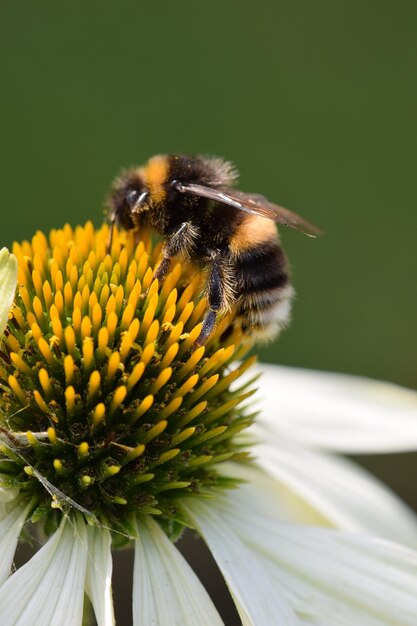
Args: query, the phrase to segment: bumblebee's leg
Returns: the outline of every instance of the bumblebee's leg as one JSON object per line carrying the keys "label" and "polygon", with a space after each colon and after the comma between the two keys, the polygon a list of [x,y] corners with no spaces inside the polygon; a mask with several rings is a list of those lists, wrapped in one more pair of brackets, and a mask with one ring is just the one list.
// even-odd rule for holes
{"label": "bumblebee's leg", "polygon": [[196,340],[195,345],[199,346],[205,343],[215,327],[217,315],[219,311],[226,308],[228,299],[230,299],[230,289],[226,282],[226,273],[220,250],[212,255],[210,271],[207,289],[207,296],[209,308],[203,320],[202,330]]}
{"label": "bumblebee's leg", "polygon": [[191,249],[193,245],[194,240],[198,233],[197,229],[190,222],[184,222],[179,226],[177,230],[168,237],[165,242],[162,249],[162,258],[155,271],[154,278],[157,278],[160,283],[164,280],[169,270],[172,257],[176,256],[180,253]]}

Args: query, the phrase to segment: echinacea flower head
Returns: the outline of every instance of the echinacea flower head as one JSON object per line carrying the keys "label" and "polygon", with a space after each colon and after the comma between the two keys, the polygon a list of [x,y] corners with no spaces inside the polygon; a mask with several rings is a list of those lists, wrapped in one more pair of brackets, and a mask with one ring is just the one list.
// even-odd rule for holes
{"label": "echinacea flower head", "polygon": [[230,320],[224,319],[206,345],[193,349],[207,304],[203,298],[199,301],[201,274],[176,264],[162,286],[151,279],[158,253],[147,238],[136,246],[132,236],[115,237],[110,253],[106,253],[107,227],[95,231],[90,222],[83,227],[51,231],[48,238],[38,232],[31,241],[13,247],[19,265],[18,288],[0,355],[2,452],[2,486],[20,489],[31,503],[31,520],[43,522],[48,533],[58,528],[63,512],[75,508],[119,533],[119,538],[133,535],[138,517],[155,516],[168,533],[176,536],[184,526],[177,500],[228,483],[218,470],[222,461],[245,457],[233,437],[252,422],[239,406],[248,393],[231,391],[230,386],[254,359],[250,359],[228,373],[228,364],[249,348],[236,349],[240,331],[231,329],[226,340],[221,337]]}
{"label": "echinacea flower head", "polygon": [[[311,391],[296,374],[272,371],[272,398],[280,394],[282,416],[274,416],[275,406],[268,406],[268,416],[256,430],[251,399],[256,375],[245,374],[255,359],[247,356],[251,346],[230,314],[221,319],[204,346],[195,347],[207,305],[200,293],[205,280],[199,269],[177,262],[162,284],[152,278],[160,250],[145,233],[137,243],[132,233],[116,233],[108,252],[108,226],[96,230],[91,223],[72,229],[69,225],[13,246],[14,256],[0,250],[0,624],[19,626],[82,626],[84,593],[90,598],[98,626],[113,626],[114,616],[111,590],[112,548],[132,543],[135,548],[132,612],[134,626],[221,626],[222,619],[201,583],[173,543],[187,526],[196,530],[206,542],[223,574],[244,625],[259,626],[414,626],[417,619],[417,552],[389,542],[327,528],[371,532],[412,545],[417,526],[415,516],[374,480],[338,459],[302,449],[302,423],[309,411],[300,405],[300,422],[285,436],[287,391],[295,380],[298,392]],[[28,562],[10,575],[19,533],[31,522],[31,534],[44,544]],[[393,402],[394,421],[401,414],[404,433],[417,419],[416,393],[403,406]],[[366,390],[355,406],[382,408]],[[320,423],[308,423],[318,445]],[[392,415],[386,415],[387,433],[391,433]],[[337,416],[337,402],[327,412]],[[309,528],[299,522],[328,527]],[[324,394],[332,387],[323,381]]]}

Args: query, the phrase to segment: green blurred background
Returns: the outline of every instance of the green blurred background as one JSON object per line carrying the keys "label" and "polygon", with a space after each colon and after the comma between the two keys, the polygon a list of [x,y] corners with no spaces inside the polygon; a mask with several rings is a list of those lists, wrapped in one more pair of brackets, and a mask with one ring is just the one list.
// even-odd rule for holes
{"label": "green blurred background", "polygon": [[[1,244],[30,237],[37,230],[93,219],[97,226],[102,220],[103,200],[113,177],[122,166],[141,163],[157,152],[213,153],[233,160],[240,169],[242,190],[261,192],[321,226],[326,235],[314,241],[292,231],[281,232],[290,258],[298,296],[292,325],[279,342],[261,351],[262,359],[277,363],[355,373],[417,387],[416,207],[417,5],[414,1],[292,1],[154,2],[94,0],[65,3],[40,0],[30,3],[15,0],[0,7],[1,133],[0,168]],[[417,503],[414,455],[363,459],[410,502]]]}

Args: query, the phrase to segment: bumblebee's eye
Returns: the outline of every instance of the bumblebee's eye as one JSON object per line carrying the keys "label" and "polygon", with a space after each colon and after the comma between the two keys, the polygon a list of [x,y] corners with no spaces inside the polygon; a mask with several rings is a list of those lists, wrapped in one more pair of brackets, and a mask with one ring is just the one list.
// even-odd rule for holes
{"label": "bumblebee's eye", "polygon": [[131,208],[136,204],[140,196],[140,191],[136,190],[137,189],[132,189],[126,193],[126,202],[130,209]]}

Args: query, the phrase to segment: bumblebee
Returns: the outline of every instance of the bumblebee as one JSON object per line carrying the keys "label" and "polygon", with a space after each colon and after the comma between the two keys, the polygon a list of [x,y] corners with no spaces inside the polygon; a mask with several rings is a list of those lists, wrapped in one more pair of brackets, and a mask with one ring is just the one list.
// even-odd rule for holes
{"label": "bumblebee", "polygon": [[173,256],[180,256],[207,271],[206,295],[209,306],[196,344],[203,345],[213,330],[218,316],[235,308],[244,332],[261,341],[275,337],[288,322],[294,291],[290,283],[287,258],[280,244],[274,221],[296,229],[314,237],[321,231],[296,214],[268,201],[264,196],[236,191],[237,172],[231,163],[218,158],[178,155],[161,155],[151,158],[145,166],[123,171],[114,182],[110,197],[110,246],[114,225],[127,229],[152,228],[163,237],[162,258],[153,276],[161,282],[167,276]]}

